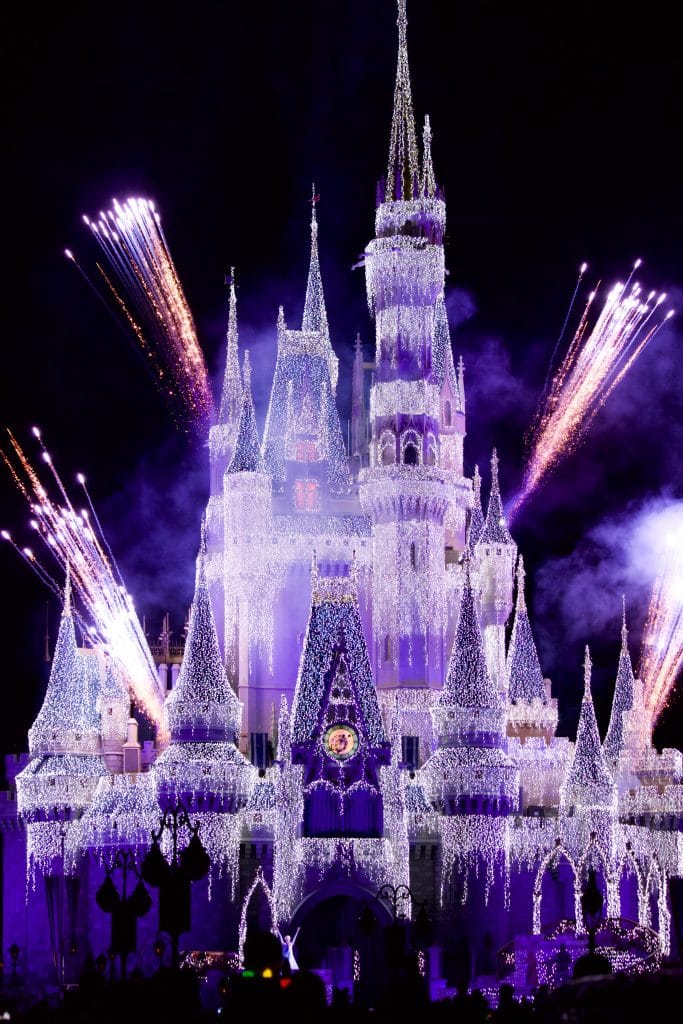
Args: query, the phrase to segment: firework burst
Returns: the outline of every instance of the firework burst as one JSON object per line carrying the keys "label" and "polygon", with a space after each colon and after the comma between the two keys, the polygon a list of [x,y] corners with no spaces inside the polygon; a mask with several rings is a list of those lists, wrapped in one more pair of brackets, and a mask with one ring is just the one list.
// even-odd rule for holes
{"label": "firework burst", "polygon": [[162,701],[155,666],[132,601],[103,533],[81,473],[77,479],[83,490],[89,508],[77,511],[43,443],[38,428],[32,428],[41,448],[42,460],[48,468],[52,482],[52,491],[58,490],[60,497],[55,501],[14,435],[8,430],[10,453],[0,451],[1,456],[31,510],[30,524],[49,557],[47,563],[40,559],[33,549],[18,545],[7,530],[1,532],[2,539],[10,543],[41,580],[61,599],[62,587],[51,571],[53,562],[59,566],[59,578],[68,570],[73,590],[79,605],[75,615],[83,631],[93,644],[102,644],[119,663],[127,679],[130,690],[139,705],[154,722],[161,724]]}
{"label": "firework burst", "polygon": [[654,724],[665,708],[683,666],[683,516],[678,526],[666,536],[662,567],[654,585],[643,636],[639,674],[643,683],[645,704]]}
{"label": "firework burst", "polygon": [[[202,436],[213,414],[213,401],[208,372],[192,316],[163,231],[160,215],[150,200],[130,197],[123,205],[114,199],[111,209],[100,213],[97,220],[83,219],[104,256],[104,264],[95,264],[126,323],[135,336],[164,395],[183,411],[183,419],[192,424]],[[69,249],[64,253],[82,272],[90,284],[94,286]]]}
{"label": "firework burst", "polygon": [[[607,294],[601,310],[593,324],[593,309],[598,297],[598,290],[590,294],[567,352],[549,387],[545,389],[540,408],[527,438],[527,451],[522,490],[514,499],[507,513],[513,519],[531,495],[540,488],[549,473],[581,443],[598,411],[666,320],[674,314],[672,310],[660,319],[656,316],[666,296],[652,292],[644,298],[640,285],[632,283],[633,271],[625,283],[617,283]],[[641,264],[637,260],[634,272]]]}

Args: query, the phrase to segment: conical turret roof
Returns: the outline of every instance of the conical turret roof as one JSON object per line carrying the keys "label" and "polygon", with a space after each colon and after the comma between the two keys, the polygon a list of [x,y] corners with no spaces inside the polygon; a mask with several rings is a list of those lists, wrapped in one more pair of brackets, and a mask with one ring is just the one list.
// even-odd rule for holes
{"label": "conical turret roof", "polygon": [[606,758],[611,765],[615,766],[625,742],[625,718],[628,711],[633,707],[635,680],[628,643],[628,635],[624,602],[622,620],[621,647],[610,720],[603,747]]}
{"label": "conical turret roof", "polygon": [[580,804],[591,807],[610,806],[613,800],[614,790],[612,776],[605,759],[600,739],[591,692],[591,672],[592,666],[588,647],[586,646],[584,664],[584,694],[581,709],[573,758],[563,789],[564,802],[569,805]]}
{"label": "conical turret roof", "polygon": [[205,570],[205,527],[203,527],[201,544],[197,562],[196,583],[182,665],[176,685],[167,698],[165,709],[172,742],[193,739],[231,739],[239,729],[241,721],[241,705],[228,680],[222,661]]}
{"label": "conical turret roof", "polygon": [[439,701],[440,705],[470,708],[487,708],[498,709],[500,705],[499,695],[491,680],[486,661],[481,631],[477,617],[470,575],[469,559],[465,557],[463,591],[458,621],[445,686]]}
{"label": "conical turret roof", "polygon": [[515,614],[507,660],[507,671],[509,682],[509,696],[512,701],[531,701],[535,699],[545,700],[546,696],[543,676],[527,610],[524,591],[525,575],[522,555],[518,559],[517,580],[517,596]]}
{"label": "conical turret roof", "polygon": [[479,544],[497,544],[514,545],[514,541],[508,529],[505,517],[500,493],[498,475],[498,459],[496,450],[494,447],[491,459],[491,489],[488,507],[483,530],[479,540]]}
{"label": "conical turret roof", "polygon": [[251,375],[248,349],[244,355],[242,400],[234,452],[226,471],[229,475],[244,472],[265,472],[266,468],[260,445],[251,388]]}

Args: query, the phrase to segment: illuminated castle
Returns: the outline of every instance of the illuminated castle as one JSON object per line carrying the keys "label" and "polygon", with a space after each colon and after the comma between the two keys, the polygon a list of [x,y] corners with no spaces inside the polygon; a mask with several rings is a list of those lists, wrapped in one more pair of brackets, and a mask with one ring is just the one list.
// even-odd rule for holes
{"label": "illuminated castle", "polygon": [[[107,949],[109,921],[91,898],[112,848],[144,849],[163,809],[183,800],[213,861],[211,880],[193,887],[193,928],[181,940],[185,949],[240,951],[249,926],[300,928],[298,961],[329,969],[336,984],[373,971],[373,947],[355,927],[365,903],[385,924],[390,908],[374,896],[383,884],[407,885],[433,921],[433,952],[426,967],[434,992],[455,973],[449,957],[465,947],[473,975],[493,975],[490,953],[513,943],[515,978],[522,984],[531,949],[541,981],[553,940],[539,937],[549,924],[573,917],[582,933],[581,893],[590,867],[596,870],[608,913],[651,928],[662,953],[669,950],[668,879],[683,873],[683,766],[679,751],[656,752],[629,654],[625,615],[610,727],[601,743],[591,697],[591,662],[586,651],[585,688],[576,743],[556,735],[557,706],[540,666],[526,605],[524,564],[505,521],[494,451],[486,515],[481,507],[479,474],[464,476],[465,396],[463,365],[454,363],[444,297],[446,205],[433,170],[429,119],[425,119],[421,152],[416,138],[407,58],[405,0],[399,0],[399,51],[387,176],[378,187],[374,237],[364,252],[368,304],[377,329],[374,360],[368,365],[357,339],[353,367],[350,451],[346,450],[336,403],[338,363],[331,341],[319,262],[316,205],[312,207],[310,267],[301,329],[289,328],[282,308],[277,323],[277,359],[262,439],[256,423],[248,352],[240,359],[234,278],[231,286],[226,365],[218,421],[210,430],[211,492],[197,564],[196,585],[181,671],[159,668],[166,718],[157,740],[139,744],[125,684],[103,650],[78,650],[67,593],[48,690],[29,737],[29,757],[13,764],[3,812],[3,942],[19,944],[28,974],[47,977],[56,956],[74,973],[86,952]],[[154,912],[141,922],[140,957],[149,961],[157,924]]]}

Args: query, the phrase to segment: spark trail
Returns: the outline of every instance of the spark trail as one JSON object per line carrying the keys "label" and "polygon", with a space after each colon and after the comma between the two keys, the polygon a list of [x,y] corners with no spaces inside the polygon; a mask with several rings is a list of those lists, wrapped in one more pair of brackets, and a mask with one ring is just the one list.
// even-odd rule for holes
{"label": "spark trail", "polygon": [[[18,441],[8,429],[10,453],[2,450],[0,454],[31,511],[30,524],[51,557],[60,567],[60,574],[69,571],[74,595],[78,597],[81,609],[76,615],[93,643],[101,643],[120,664],[134,698],[154,722],[162,725],[162,703],[155,666],[134,606],[104,535],[81,474],[77,478],[84,490],[90,509],[76,510],[49,454],[43,445],[38,428],[33,428],[42,450],[42,457],[52,477],[52,490],[58,489],[60,497],[55,501]],[[12,544],[41,580],[61,599],[63,590],[48,566],[29,548],[21,548],[7,531],[1,531],[2,538]]]}
{"label": "spark trail", "polygon": [[674,314],[670,310],[661,320],[653,319],[666,296],[652,292],[644,299],[640,285],[631,283],[634,271],[641,265],[639,260],[625,283],[618,283],[610,290],[592,327],[593,307],[597,299],[597,290],[590,294],[565,357],[554,377],[529,434],[522,489],[512,502],[507,515],[513,520],[532,494],[540,488],[551,471],[579,446],[599,410],[664,323]]}
{"label": "spark trail", "polygon": [[[185,420],[193,425],[198,434],[203,435],[213,413],[213,401],[209,376],[193,319],[165,238],[159,214],[151,200],[130,197],[123,205],[114,198],[111,210],[100,212],[98,220],[83,219],[104,255],[105,266],[97,263],[97,270],[147,359],[160,388],[168,399],[180,401]],[[80,269],[72,253],[67,249],[66,256]]]}
{"label": "spark trail", "polygon": [[666,538],[661,570],[654,585],[643,635],[639,674],[643,683],[645,703],[653,725],[664,709],[683,666],[683,504],[678,509],[678,521]]}

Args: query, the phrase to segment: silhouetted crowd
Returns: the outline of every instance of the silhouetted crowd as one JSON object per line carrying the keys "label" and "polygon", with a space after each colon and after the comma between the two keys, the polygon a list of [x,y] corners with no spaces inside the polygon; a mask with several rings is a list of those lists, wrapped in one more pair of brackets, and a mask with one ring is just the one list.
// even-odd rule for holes
{"label": "silhouetted crowd", "polygon": [[677,1014],[683,995],[683,968],[635,977],[621,975],[575,979],[552,991],[542,985],[535,988],[533,996],[516,999],[512,985],[501,983],[494,1007],[480,990],[458,992],[454,997],[431,1003],[425,979],[420,974],[417,957],[409,955],[392,969],[381,992],[374,991],[371,999],[360,982],[354,988],[354,1001],[345,989],[334,989],[329,1006],[325,984],[318,974],[304,969],[292,972],[276,937],[266,931],[249,935],[244,949],[244,970],[221,977],[217,993],[220,1003],[212,1009],[201,1008],[199,977],[190,969],[173,972],[163,968],[147,979],[134,970],[125,981],[108,979],[101,966],[90,960],[77,986],[67,989],[56,1006],[46,1000],[30,1001],[25,994],[6,988],[0,995],[0,1019],[36,1024],[182,1024],[218,1024],[222,1021],[251,1020],[264,1024],[268,1021],[338,1018],[340,1011],[353,1021],[396,1022],[415,1020],[419,1024],[446,1021],[462,1024],[604,1024],[609,1016],[622,1024],[649,1024]]}

